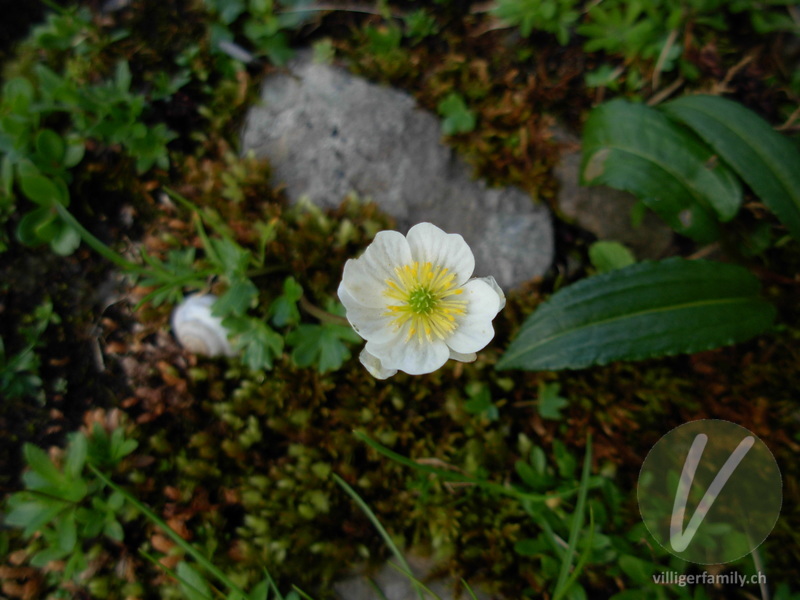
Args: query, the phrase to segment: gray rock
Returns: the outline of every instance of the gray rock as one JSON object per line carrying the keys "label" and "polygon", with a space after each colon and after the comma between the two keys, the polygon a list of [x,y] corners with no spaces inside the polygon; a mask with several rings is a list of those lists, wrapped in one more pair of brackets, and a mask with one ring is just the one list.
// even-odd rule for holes
{"label": "gray rock", "polygon": [[647,212],[641,224],[634,228],[631,223],[631,210],[638,200],[631,194],[603,186],[584,187],[580,185],[580,147],[577,139],[562,129],[553,130],[553,138],[568,145],[567,150],[563,152],[559,164],[553,172],[559,183],[558,206],[562,214],[584,229],[588,230],[602,240],[614,240],[627,245],[639,259],[653,259],[665,256],[672,240],[672,229],[651,211]]}
{"label": "gray rock", "polygon": [[535,204],[528,194],[517,188],[489,188],[485,182],[473,180],[470,167],[440,140],[440,122],[435,116],[416,107],[414,99],[406,93],[371,83],[336,67],[314,63],[306,53],[291,62],[288,73],[271,75],[264,83],[261,104],[249,110],[243,135],[243,149],[270,160],[276,183],[285,183],[288,196],[293,202],[306,195],[320,207],[337,207],[350,191],[375,202],[396,220],[402,233],[415,223],[429,221],[450,233],[460,233],[472,248],[476,258],[476,276],[492,275],[507,290],[545,272],[553,260],[554,246],[551,218],[546,206]]}
{"label": "gray rock", "polygon": [[[382,600],[384,596],[388,600],[419,600],[419,596],[412,583],[408,578],[387,563],[378,571],[369,576],[382,592],[383,596],[378,594],[368,580],[366,575],[355,575],[334,585],[334,589],[338,597],[344,600]],[[428,559],[408,555],[407,560],[416,577],[441,599],[447,600],[454,598],[454,581],[446,581],[438,580],[431,582],[425,580],[425,575],[431,571],[433,563]],[[479,600],[489,600],[489,596],[473,587],[473,591]],[[424,592],[422,597],[426,600],[434,600],[435,596]],[[460,595],[462,599],[470,598],[466,591]]]}

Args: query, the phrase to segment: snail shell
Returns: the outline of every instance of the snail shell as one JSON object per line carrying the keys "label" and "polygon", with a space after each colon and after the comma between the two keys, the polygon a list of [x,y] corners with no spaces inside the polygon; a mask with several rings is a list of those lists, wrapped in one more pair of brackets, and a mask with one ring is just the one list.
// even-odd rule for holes
{"label": "snail shell", "polygon": [[222,356],[233,357],[235,353],[228,340],[228,330],[222,326],[221,318],[211,315],[211,307],[218,298],[212,294],[189,296],[174,309],[171,319],[171,323],[173,331],[180,344],[187,350],[193,353],[208,356]]}

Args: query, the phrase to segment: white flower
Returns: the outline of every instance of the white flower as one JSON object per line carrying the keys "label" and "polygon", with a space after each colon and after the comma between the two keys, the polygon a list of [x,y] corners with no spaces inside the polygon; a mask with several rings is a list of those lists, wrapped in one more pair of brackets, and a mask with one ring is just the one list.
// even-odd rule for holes
{"label": "white flower", "polygon": [[505,304],[503,292],[492,277],[470,279],[474,269],[474,256],[463,238],[457,234],[448,234],[430,223],[421,223],[411,228],[406,237],[395,231],[380,231],[361,257],[346,261],[338,295],[346,310],[346,316],[356,332],[368,342],[360,356],[361,362],[375,378],[385,379],[400,370],[413,375],[429,373],[439,369],[450,358],[464,362],[475,361],[477,351],[485,347],[494,336],[492,320]]}

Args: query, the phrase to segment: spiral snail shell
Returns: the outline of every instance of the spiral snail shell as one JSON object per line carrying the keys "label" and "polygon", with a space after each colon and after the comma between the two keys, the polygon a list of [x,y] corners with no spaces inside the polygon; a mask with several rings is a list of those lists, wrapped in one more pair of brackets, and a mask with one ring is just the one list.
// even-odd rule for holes
{"label": "spiral snail shell", "polygon": [[212,357],[217,356],[233,357],[235,353],[228,340],[228,330],[222,326],[221,318],[211,315],[211,307],[218,298],[212,294],[189,296],[174,309],[171,318],[172,329],[179,343],[187,350],[193,353]]}

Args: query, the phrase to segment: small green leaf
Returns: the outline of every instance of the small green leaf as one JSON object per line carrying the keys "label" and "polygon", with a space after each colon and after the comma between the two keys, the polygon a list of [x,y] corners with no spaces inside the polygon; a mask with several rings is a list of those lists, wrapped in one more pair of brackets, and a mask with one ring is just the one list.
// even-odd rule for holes
{"label": "small green leaf", "polygon": [[456,92],[452,92],[439,103],[437,108],[439,113],[443,118],[442,125],[442,130],[445,135],[453,135],[461,133],[467,133],[473,131],[476,125],[476,117],[474,112],[469,109],[461,95]]}
{"label": "small green leaf", "polygon": [[122,527],[120,523],[115,520],[111,520],[104,525],[103,531],[106,536],[115,541],[120,542],[124,541],[124,532]]}
{"label": "small green leaf", "polygon": [[32,174],[27,174],[20,176],[20,184],[23,192],[29,199],[38,204],[45,206],[49,206],[54,203],[62,201],[61,192],[54,181],[42,175]]}
{"label": "small green leaf", "polygon": [[67,223],[60,219],[54,222],[56,229],[54,236],[50,241],[50,246],[53,252],[61,256],[67,256],[73,253],[80,245],[81,239],[79,232]]}
{"label": "small green leaf", "polygon": [[68,479],[76,479],[80,477],[87,457],[88,449],[88,443],[85,436],[79,432],[70,436],[70,444],[67,453],[65,464],[65,473]]}
{"label": "small green leaf", "polygon": [[559,420],[563,418],[560,411],[569,404],[568,400],[559,396],[560,384],[540,382],[538,392],[538,402],[537,407],[539,415],[544,419]]}
{"label": "small green leaf", "polygon": [[19,241],[25,245],[32,246],[50,242],[55,237],[59,230],[57,224],[59,220],[57,214],[49,207],[41,207],[31,211],[24,215],[17,226],[16,235]]}
{"label": "small green leaf", "polygon": [[210,587],[204,576],[203,576],[196,570],[185,562],[181,561],[177,566],[176,570],[180,585],[181,590],[187,600],[213,600],[213,598]]}
{"label": "small green leaf", "polygon": [[701,242],[713,241],[718,235],[717,219],[727,221],[735,215],[741,203],[742,191],[738,180],[725,166],[714,160],[713,152],[687,130],[677,125],[658,110],[620,100],[615,100],[594,108],[584,128],[581,180],[588,185],[602,184],[633,193],[677,231]]}
{"label": "small green leaf", "polygon": [[58,538],[58,544],[59,548],[68,553],[72,552],[75,547],[77,540],[77,527],[75,519],[75,511],[71,510],[63,515],[59,520],[56,527]]}
{"label": "small green leaf", "polygon": [[115,75],[115,87],[121,92],[128,92],[130,88],[132,78],[130,68],[127,61],[120,61],[117,65]]}
{"label": "small green leaf", "polygon": [[65,154],[65,144],[63,140],[55,131],[48,129],[42,129],[36,137],[36,146],[38,154],[44,159],[49,162],[60,166]]}
{"label": "small green leaf", "polygon": [[49,562],[60,560],[68,555],[70,553],[57,546],[45,548],[33,556],[30,562],[31,566],[38,568],[45,567]]}
{"label": "small green leaf", "polygon": [[270,583],[269,579],[264,579],[252,588],[249,594],[249,600],[268,600],[269,595]]}
{"label": "small green leaf", "polygon": [[29,537],[56,518],[56,516],[69,505],[65,502],[52,498],[35,498],[24,492],[12,496],[13,502],[9,500],[10,510],[4,520],[5,524],[16,527],[24,528],[23,537]]}
{"label": "small green leaf", "polygon": [[599,241],[592,244],[589,248],[589,258],[593,266],[597,269],[598,273],[602,273],[625,267],[636,262],[635,258],[629,249],[619,242],[611,241]]}
{"label": "small green leaf", "polygon": [[297,308],[297,303],[302,296],[303,292],[303,288],[299,285],[293,277],[289,277],[284,281],[283,290],[283,294],[274,300],[269,309],[269,313],[273,324],[278,327],[282,327],[295,324],[300,321],[300,314]]}
{"label": "small green leaf", "polygon": [[23,447],[23,453],[28,466],[45,480],[55,486],[59,486],[64,480],[64,476],[56,467],[50,459],[46,452],[37,446],[26,442]]}
{"label": "small green leaf", "polygon": [[673,258],[660,262],[645,262],[585,279],[558,291],[526,320],[519,333],[497,365],[498,369],[519,368],[533,370],[577,369],[618,360],[634,360],[660,356],[701,351],[746,340],[767,330],[775,319],[775,308],[759,296],[760,282],[744,268],[729,264]]}
{"label": "small green leaf", "polygon": [[717,96],[695,95],[683,97],[665,104],[661,107],[668,115],[686,124],[708,143],[721,158],[735,170],[738,174],[787,227],[796,239],[800,239],[800,151],[789,139],[773,130],[768,123],[756,114],[738,103]]}
{"label": "small green leaf", "polygon": [[63,166],[70,169],[80,163],[84,156],[85,152],[85,145],[83,141],[79,140],[73,140],[75,141],[70,141],[66,148],[63,159]]}

